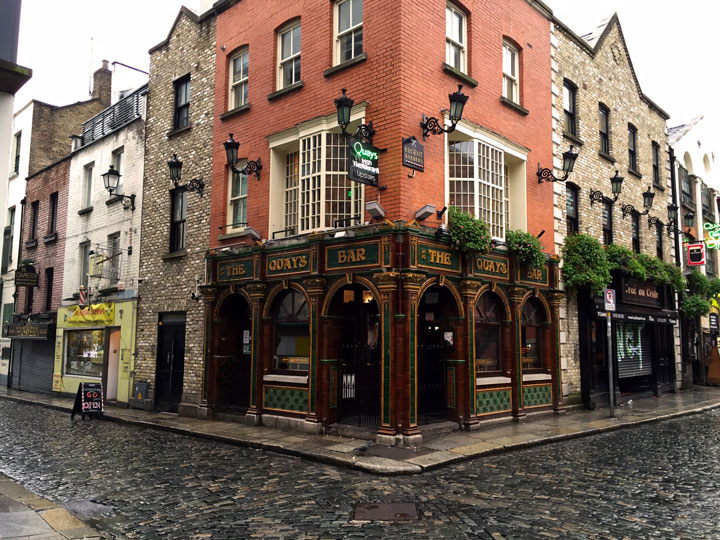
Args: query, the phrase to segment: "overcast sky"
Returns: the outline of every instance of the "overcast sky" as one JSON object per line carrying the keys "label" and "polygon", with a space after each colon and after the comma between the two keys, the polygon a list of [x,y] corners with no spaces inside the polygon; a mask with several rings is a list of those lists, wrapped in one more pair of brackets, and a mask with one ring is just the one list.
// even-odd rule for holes
{"label": "overcast sky", "polygon": [[[182,3],[196,9],[200,0],[73,0],[69,2],[54,0],[23,0],[18,62],[33,69],[33,79],[18,93],[16,107],[33,98],[59,105],[87,99],[91,73],[99,67],[102,59],[120,62],[145,70],[149,64],[148,50],[166,37]],[[718,62],[720,23],[720,2],[714,0],[544,0],[564,23],[581,35],[594,29],[601,21],[617,11],[640,84],[645,94],[671,115],[670,125],[680,124],[695,116],[703,114],[712,121],[720,121],[720,100],[718,94],[720,71]],[[118,67],[118,75],[128,75],[130,71]]]}

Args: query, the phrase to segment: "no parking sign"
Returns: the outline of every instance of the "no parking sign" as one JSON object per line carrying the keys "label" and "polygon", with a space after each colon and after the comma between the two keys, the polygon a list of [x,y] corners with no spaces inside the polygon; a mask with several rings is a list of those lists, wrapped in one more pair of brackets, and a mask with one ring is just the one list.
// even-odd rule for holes
{"label": "no parking sign", "polygon": [[616,298],[614,289],[604,289],[604,295],[605,311],[616,311]]}

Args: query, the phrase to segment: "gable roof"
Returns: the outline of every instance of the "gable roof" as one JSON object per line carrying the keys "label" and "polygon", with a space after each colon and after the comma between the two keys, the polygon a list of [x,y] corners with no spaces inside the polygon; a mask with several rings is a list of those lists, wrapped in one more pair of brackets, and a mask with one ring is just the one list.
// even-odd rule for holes
{"label": "gable roof", "polygon": [[169,31],[167,38],[150,49],[147,54],[151,54],[157,50],[168,44],[182,16],[184,15],[191,19],[195,23],[201,22],[209,17],[214,16],[215,13],[211,8],[205,13],[200,16],[190,9],[183,5],[180,9]]}
{"label": "gable roof", "polygon": [[622,42],[623,47],[633,78],[638,93],[640,97],[649,107],[655,111],[666,120],[671,116],[643,93],[631,59],[617,13],[615,13],[610,17],[603,21],[591,32],[580,37],[561,21],[557,17],[553,16],[553,22],[567,35],[593,57],[600,51],[604,44],[605,40],[614,26],[617,26]]}

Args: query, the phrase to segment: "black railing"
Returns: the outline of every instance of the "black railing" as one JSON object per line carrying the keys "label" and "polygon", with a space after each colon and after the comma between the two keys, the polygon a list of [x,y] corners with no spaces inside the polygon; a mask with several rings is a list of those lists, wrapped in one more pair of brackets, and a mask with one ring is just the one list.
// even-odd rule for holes
{"label": "black railing", "polygon": [[83,123],[82,134],[82,146],[98,140],[121,127],[126,125],[141,116],[141,95],[147,91],[147,84],[131,94],[127,96],[89,120]]}

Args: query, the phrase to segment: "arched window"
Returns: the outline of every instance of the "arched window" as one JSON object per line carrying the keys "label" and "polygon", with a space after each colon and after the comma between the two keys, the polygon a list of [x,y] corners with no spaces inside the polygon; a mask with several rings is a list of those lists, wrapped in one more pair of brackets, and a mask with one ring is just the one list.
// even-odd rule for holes
{"label": "arched window", "polygon": [[276,307],[273,314],[275,326],[274,330],[275,342],[273,365],[275,369],[296,372],[302,371],[306,372],[309,368],[309,352],[310,348],[309,325],[309,308],[305,297],[297,291],[290,290],[277,300]]}
{"label": "arched window", "polygon": [[522,342],[523,370],[541,369],[543,366],[543,343],[542,336],[544,323],[546,322],[546,314],[542,303],[537,298],[531,298],[524,304],[521,318],[522,334],[521,338]]}
{"label": "arched window", "polygon": [[501,371],[502,367],[501,325],[505,312],[502,303],[496,294],[487,291],[478,300],[475,306],[475,346],[476,372],[480,374]]}

